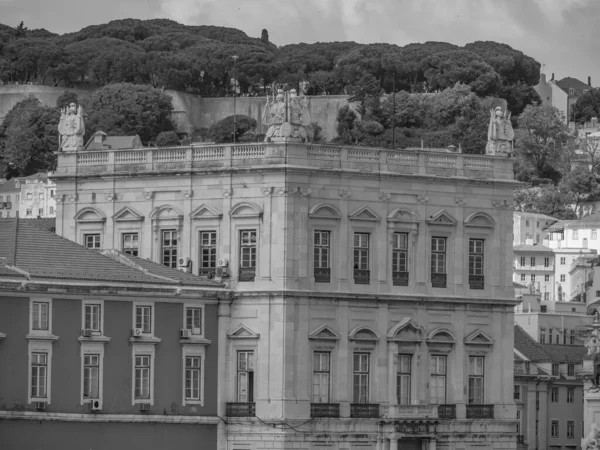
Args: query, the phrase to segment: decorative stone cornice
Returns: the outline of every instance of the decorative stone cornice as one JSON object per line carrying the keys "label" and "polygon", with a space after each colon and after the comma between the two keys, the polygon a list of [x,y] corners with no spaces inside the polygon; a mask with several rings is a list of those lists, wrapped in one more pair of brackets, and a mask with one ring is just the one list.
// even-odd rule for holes
{"label": "decorative stone cornice", "polygon": [[84,414],[68,413],[46,412],[20,411],[0,411],[0,419],[9,420],[62,421],[60,422],[99,422],[106,423],[110,422],[135,423],[160,423],[197,424],[216,425],[222,420],[218,417],[212,416],[179,415],[155,415],[137,414],[133,415],[129,414]]}

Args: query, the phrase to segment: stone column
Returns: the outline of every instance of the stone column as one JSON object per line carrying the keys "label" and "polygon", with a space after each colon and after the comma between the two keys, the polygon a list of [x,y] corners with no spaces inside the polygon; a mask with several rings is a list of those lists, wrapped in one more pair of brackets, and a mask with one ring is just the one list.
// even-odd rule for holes
{"label": "stone column", "polygon": [[398,404],[397,400],[396,371],[396,366],[397,344],[394,342],[389,342],[388,345],[388,399],[390,406],[394,406]]}
{"label": "stone column", "polygon": [[388,450],[398,450],[398,440],[396,437],[392,437],[390,440],[390,449]]}
{"label": "stone column", "polygon": [[427,450],[436,450],[436,439],[430,438],[428,442],[428,445]]}

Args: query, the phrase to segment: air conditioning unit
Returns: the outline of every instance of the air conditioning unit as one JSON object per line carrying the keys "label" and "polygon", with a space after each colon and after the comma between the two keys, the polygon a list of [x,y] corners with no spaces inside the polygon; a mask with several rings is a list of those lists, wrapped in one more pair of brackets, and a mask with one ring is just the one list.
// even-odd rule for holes
{"label": "air conditioning unit", "polygon": [[228,260],[226,259],[219,259],[217,263],[217,267],[228,267]]}
{"label": "air conditioning unit", "polygon": [[93,399],[89,404],[90,411],[101,411],[102,409],[102,405],[99,399]]}
{"label": "air conditioning unit", "polygon": [[216,278],[224,278],[229,277],[226,267],[217,267],[215,270],[215,274]]}
{"label": "air conditioning unit", "polygon": [[179,266],[179,270],[189,272],[193,271],[192,270],[192,263],[190,258],[179,258],[178,264]]}
{"label": "air conditioning unit", "polygon": [[192,331],[188,329],[180,329],[180,338],[185,339],[187,339],[191,337],[192,333]]}
{"label": "air conditioning unit", "polygon": [[91,337],[93,334],[93,330],[91,329],[82,329],[81,332],[81,336],[86,337]]}
{"label": "air conditioning unit", "polygon": [[46,409],[47,402],[35,402],[35,409],[39,411],[47,410]]}
{"label": "air conditioning unit", "polygon": [[131,331],[132,336],[135,337],[141,337],[143,332],[141,328],[133,328]]}
{"label": "air conditioning unit", "polygon": [[138,403],[139,410],[143,412],[144,411],[149,411],[151,405],[148,403],[140,403],[139,405]]}

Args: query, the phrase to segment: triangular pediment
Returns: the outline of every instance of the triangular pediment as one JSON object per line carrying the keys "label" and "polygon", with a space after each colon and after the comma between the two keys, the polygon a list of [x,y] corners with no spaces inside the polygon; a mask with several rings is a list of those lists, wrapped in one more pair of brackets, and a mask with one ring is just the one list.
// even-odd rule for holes
{"label": "triangular pediment", "polygon": [[227,334],[228,338],[233,339],[257,339],[261,336],[243,323],[236,328],[232,331]]}
{"label": "triangular pediment", "polygon": [[477,329],[464,338],[464,344],[479,345],[485,345],[489,346],[493,344],[493,342],[491,338],[481,331],[482,330]]}
{"label": "triangular pediment", "polygon": [[479,227],[488,228],[492,228],[495,226],[495,222],[493,218],[489,215],[485,213],[481,212],[476,212],[470,214],[466,217],[464,222],[466,226]]}
{"label": "triangular pediment", "polygon": [[104,214],[100,211],[91,207],[87,207],[82,209],[76,214],[74,218],[76,222],[105,222],[106,218]]}
{"label": "triangular pediment", "polygon": [[425,220],[428,224],[443,225],[454,226],[457,222],[455,218],[446,211],[442,209]]}
{"label": "triangular pediment", "polygon": [[408,341],[412,342],[421,341],[423,337],[423,330],[418,326],[414,324],[410,318],[406,317],[391,328],[388,332],[387,336],[388,340],[397,341]]}
{"label": "triangular pediment", "polygon": [[143,221],[144,217],[132,208],[127,206],[125,206],[112,216],[113,220],[118,222],[133,221]]}
{"label": "triangular pediment", "polygon": [[379,221],[380,217],[367,206],[363,206],[357,210],[352,213],[348,216],[350,220],[375,221]]}
{"label": "triangular pediment", "polygon": [[327,325],[323,325],[311,333],[309,335],[309,339],[316,340],[339,340],[340,336],[334,331],[329,327]]}
{"label": "triangular pediment", "polygon": [[341,216],[340,212],[334,206],[327,204],[321,203],[313,207],[309,212],[309,217],[313,218],[317,218],[335,220],[340,220]]}
{"label": "triangular pediment", "polygon": [[202,204],[196,208],[190,213],[190,217],[194,220],[209,219],[221,219],[223,214],[216,209],[206,204]]}
{"label": "triangular pediment", "polygon": [[390,212],[387,218],[388,222],[394,222],[415,223],[419,223],[420,219],[416,213],[407,209],[397,208]]}
{"label": "triangular pediment", "polygon": [[368,327],[364,326],[358,326],[349,333],[349,340],[360,341],[375,341],[379,340],[379,336],[375,331]]}

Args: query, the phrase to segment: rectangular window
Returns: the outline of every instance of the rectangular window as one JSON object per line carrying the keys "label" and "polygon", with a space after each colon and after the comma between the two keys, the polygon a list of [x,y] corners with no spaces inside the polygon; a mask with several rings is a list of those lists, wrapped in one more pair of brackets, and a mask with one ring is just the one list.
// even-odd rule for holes
{"label": "rectangular window", "polygon": [[570,345],[575,345],[575,331],[576,330],[572,329],[570,331]]}
{"label": "rectangular window", "polygon": [[51,206],[49,208],[49,214],[54,214],[54,208],[55,207]]}
{"label": "rectangular window", "polygon": [[408,286],[408,233],[393,233],[392,250],[392,270],[393,284],[396,286]]}
{"label": "rectangular window", "polygon": [[122,236],[122,248],[124,253],[134,256],[139,256],[139,237],[138,233],[124,233]]}
{"label": "rectangular window", "polygon": [[545,301],[549,301],[550,299],[550,293],[548,292],[544,292],[544,299]]}
{"label": "rectangular window", "polygon": [[401,405],[408,405],[411,401],[411,355],[401,354],[398,357],[397,389],[397,402]]}
{"label": "rectangular window", "polygon": [[565,274],[561,274],[560,277],[560,282],[565,282],[566,280],[566,276]]}
{"label": "rectangular window", "polygon": [[51,190],[50,193],[51,198],[54,198],[55,196],[55,190]]}
{"label": "rectangular window", "polygon": [[256,268],[257,250],[257,234],[256,230],[240,230],[240,268],[239,281],[254,281]]}
{"label": "rectangular window", "polygon": [[559,374],[559,364],[557,363],[552,363],[552,375],[554,376],[558,376]]}
{"label": "rectangular window", "polygon": [[216,231],[200,231],[200,251],[199,274],[201,276],[205,276],[209,277],[213,276],[216,270],[217,246],[217,235]]}
{"label": "rectangular window", "polygon": [[567,428],[566,432],[568,440],[569,439],[574,439],[574,421],[567,421]]}
{"label": "rectangular window", "polygon": [[530,226],[530,221],[528,220],[525,221],[525,226],[528,227]]}
{"label": "rectangular window", "polygon": [[201,356],[186,356],[185,363],[185,400],[201,401]]}
{"label": "rectangular window", "polygon": [[167,267],[173,268],[177,268],[177,255],[178,239],[176,230],[162,230],[162,244],[161,248],[162,252],[162,264]]}
{"label": "rectangular window", "polygon": [[32,330],[49,330],[49,302],[32,302]]}
{"label": "rectangular window", "polygon": [[535,257],[531,257],[530,260],[530,265],[531,267],[535,267],[536,263],[536,259]]}
{"label": "rectangular window", "polygon": [[85,234],[84,237],[84,243],[85,247],[92,249],[100,249],[100,234]]}
{"label": "rectangular window", "polygon": [[471,289],[484,289],[484,239],[469,239],[469,284]]}
{"label": "rectangular window", "polygon": [[48,357],[47,353],[32,353],[31,358],[31,398],[47,398],[47,387],[48,365]]}
{"label": "rectangular window", "polygon": [[100,370],[100,356],[96,354],[84,354],[83,359],[84,368],[83,375],[83,395],[84,399],[99,399]]}
{"label": "rectangular window", "polygon": [[561,266],[565,266],[566,264],[566,259],[565,257],[561,257],[560,260],[560,264]]}
{"label": "rectangular window", "polygon": [[134,395],[134,399],[139,400],[145,400],[150,399],[150,385],[151,381],[150,377],[151,371],[151,355],[135,355],[135,376]]}
{"label": "rectangular window", "polygon": [[574,403],[575,389],[574,387],[567,387],[567,403]]}
{"label": "rectangular window", "polygon": [[353,358],[353,402],[359,404],[365,404],[369,402],[369,353],[354,353]]}
{"label": "rectangular window", "polygon": [[565,329],[563,329],[563,345],[567,345],[567,332],[569,332]]}
{"label": "rectangular window", "polygon": [[190,307],[186,309],[186,329],[190,330],[193,335],[203,335],[202,326],[203,319],[202,317],[203,309],[201,308]]}
{"label": "rectangular window", "polygon": [[526,265],[526,258],[524,257],[520,257],[520,266],[523,267]]}
{"label": "rectangular window", "polygon": [[469,373],[468,396],[468,404],[484,404],[484,357],[469,357]]}
{"label": "rectangular window", "polygon": [[39,208],[38,211],[38,216],[42,216],[44,215],[43,208]]}
{"label": "rectangular window", "polygon": [[40,192],[39,195],[39,199],[42,200],[44,199],[44,195],[43,192]]}
{"label": "rectangular window", "polygon": [[560,422],[552,420],[554,421],[551,421],[551,437],[554,438],[558,438],[559,436],[559,423]]}
{"label": "rectangular window", "polygon": [[354,259],[354,280],[355,284],[369,284],[370,278],[369,262],[370,244],[370,235],[367,233],[354,233],[354,251],[353,255]]}
{"label": "rectangular window", "polygon": [[26,216],[32,216],[32,210],[30,209],[26,209]]}
{"label": "rectangular window", "polygon": [[430,359],[430,374],[431,378],[430,389],[430,404],[446,404],[446,385],[447,363],[447,356],[432,355]]}
{"label": "rectangular window", "polygon": [[96,332],[101,332],[101,304],[84,304],[84,329],[89,329]]}
{"label": "rectangular window", "polygon": [[578,232],[577,230],[573,230],[573,238],[574,240],[578,239]]}
{"label": "rectangular window", "polygon": [[544,267],[548,268],[550,265],[550,258],[546,257],[544,259]]}
{"label": "rectangular window", "polygon": [[547,273],[544,277],[544,281],[547,282],[551,281],[550,280],[550,275],[548,274]]}
{"label": "rectangular window", "polygon": [[568,364],[567,365],[567,376],[574,376],[575,369],[575,365],[571,363],[570,363]]}
{"label": "rectangular window", "polygon": [[521,394],[520,385],[516,385],[515,383],[514,387],[514,391],[513,398],[515,400],[520,400],[521,398]]}
{"label": "rectangular window", "polygon": [[[548,333],[548,343],[552,343],[553,332],[552,328],[549,328]],[[544,312],[546,311],[541,311]]]}
{"label": "rectangular window", "polygon": [[254,352],[250,351],[238,351],[237,356],[237,370],[238,392],[238,402],[245,403],[250,403],[254,402]]}
{"label": "rectangular window", "polygon": [[446,288],[446,238],[440,237],[432,237],[431,242],[431,279],[432,287],[441,288]]}
{"label": "rectangular window", "polygon": [[330,352],[315,352],[313,356],[313,403],[330,403]]}
{"label": "rectangular window", "polygon": [[531,280],[531,282],[535,282],[536,280],[536,276],[535,274],[531,274],[530,278]]}
{"label": "rectangular window", "polygon": [[551,402],[554,403],[558,403],[559,401],[559,388],[555,386],[553,387],[551,387]]}
{"label": "rectangular window", "polygon": [[520,276],[521,282],[526,282],[526,274],[521,274]]}
{"label": "rectangular window", "polygon": [[556,336],[556,340],[555,343],[558,344],[560,343],[560,330],[557,330]]}
{"label": "rectangular window", "polygon": [[597,239],[597,230],[592,230],[591,235],[591,239],[595,239],[593,240]]}
{"label": "rectangular window", "polygon": [[316,282],[330,282],[330,231],[320,230],[314,230],[314,276]]}
{"label": "rectangular window", "polygon": [[144,306],[136,306],[136,313],[135,328],[138,328],[142,330],[142,333],[148,334],[152,334],[152,307],[148,305]]}
{"label": "rectangular window", "polygon": [[543,344],[545,343],[546,339],[546,329],[542,327],[540,327],[540,333],[539,342]]}

